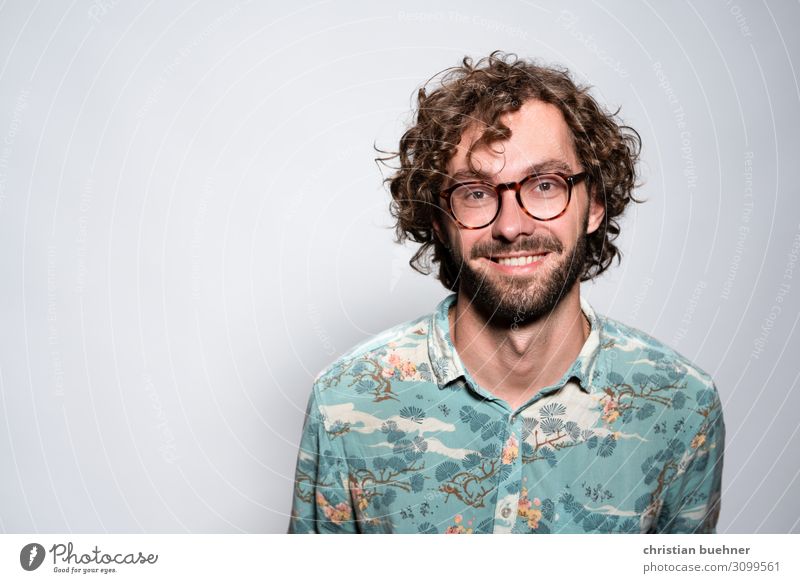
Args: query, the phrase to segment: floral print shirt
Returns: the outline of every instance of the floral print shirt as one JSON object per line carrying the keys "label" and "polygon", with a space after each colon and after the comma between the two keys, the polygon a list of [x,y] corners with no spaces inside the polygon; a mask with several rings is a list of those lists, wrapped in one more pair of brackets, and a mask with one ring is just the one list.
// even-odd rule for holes
{"label": "floral print shirt", "polygon": [[516,410],[477,384],[464,366],[450,338],[448,312],[456,299],[455,293],[442,300],[433,314],[396,326],[354,348],[318,375],[309,398],[297,463],[289,533],[588,533],[715,532],[719,510],[725,429],[717,390],[711,378],[681,355],[642,332],[595,313],[583,297],[580,305],[592,328],[579,356],[556,384],[542,389]]}

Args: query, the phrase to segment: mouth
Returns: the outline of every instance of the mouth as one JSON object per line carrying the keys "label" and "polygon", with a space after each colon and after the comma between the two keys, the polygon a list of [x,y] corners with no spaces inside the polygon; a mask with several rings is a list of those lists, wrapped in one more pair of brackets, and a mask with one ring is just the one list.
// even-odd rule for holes
{"label": "mouth", "polygon": [[534,253],[510,255],[492,256],[482,258],[494,269],[502,273],[522,275],[532,273],[539,268],[542,263],[548,256],[550,252],[540,252]]}
{"label": "mouth", "polygon": [[492,256],[486,258],[491,261],[500,265],[518,267],[524,266],[539,262],[545,258],[548,254],[548,252],[542,252],[523,255],[514,255]]}

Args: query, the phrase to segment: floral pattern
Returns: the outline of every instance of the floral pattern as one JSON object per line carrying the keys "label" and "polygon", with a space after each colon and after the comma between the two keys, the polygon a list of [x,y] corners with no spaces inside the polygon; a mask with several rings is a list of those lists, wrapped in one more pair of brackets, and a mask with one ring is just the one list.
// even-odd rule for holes
{"label": "floral pattern", "polygon": [[289,532],[448,533],[580,533],[715,532],[719,512],[725,432],[719,396],[711,378],[685,358],[644,333],[597,314],[583,298],[580,304],[591,324],[591,332],[578,357],[557,383],[540,391],[515,411],[475,382],[459,358],[449,335],[448,311],[457,297],[453,294],[442,301],[434,313],[395,327],[357,346],[317,375],[309,399],[297,463]]}
{"label": "floral pattern", "polygon": [[454,524],[450,526],[449,525],[445,531],[445,534],[473,534],[472,521],[469,521],[466,525],[462,524],[463,520],[462,516],[459,514],[454,517]]}
{"label": "floral pattern", "polygon": [[529,499],[527,489],[523,487],[521,490],[518,506],[518,515],[527,521],[527,526],[534,530],[538,529],[540,520],[542,519],[543,515],[541,508],[541,502],[539,498]]}
{"label": "floral pattern", "polygon": [[322,492],[317,492],[316,500],[318,505],[322,509],[324,514],[333,524],[338,525],[345,521],[349,520],[351,517],[350,507],[344,502],[339,503],[334,506],[329,503]]}
{"label": "floral pattern", "polygon": [[512,464],[517,458],[519,454],[519,445],[516,438],[513,434],[509,436],[502,453],[502,463],[507,465]]}

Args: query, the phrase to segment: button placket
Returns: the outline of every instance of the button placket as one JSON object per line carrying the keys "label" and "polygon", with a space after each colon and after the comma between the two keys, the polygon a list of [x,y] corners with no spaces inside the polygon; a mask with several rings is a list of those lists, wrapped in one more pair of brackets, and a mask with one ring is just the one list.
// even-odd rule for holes
{"label": "button placket", "polygon": [[[498,493],[494,532],[499,533],[510,533],[516,523],[522,465],[521,458],[521,433],[522,425],[518,413],[510,413],[508,419],[508,427],[501,451],[499,463],[505,466],[510,466],[510,470],[504,479],[497,484]],[[509,488],[512,483],[515,487]]]}

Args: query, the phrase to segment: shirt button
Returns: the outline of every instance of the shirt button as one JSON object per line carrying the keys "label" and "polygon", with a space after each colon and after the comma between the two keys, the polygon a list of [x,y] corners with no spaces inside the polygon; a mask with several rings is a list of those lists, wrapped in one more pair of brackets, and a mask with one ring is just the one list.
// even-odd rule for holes
{"label": "shirt button", "polygon": [[502,509],[501,514],[503,518],[508,518],[508,517],[510,514],[510,508],[506,507]]}

